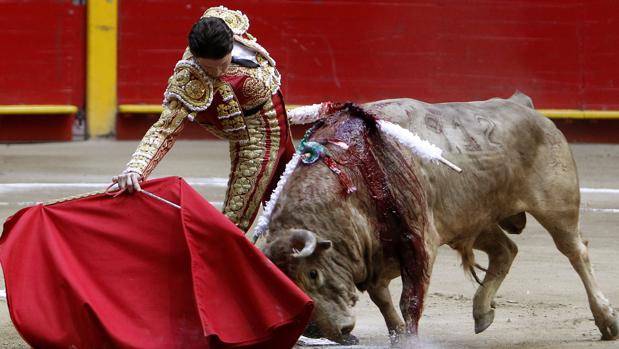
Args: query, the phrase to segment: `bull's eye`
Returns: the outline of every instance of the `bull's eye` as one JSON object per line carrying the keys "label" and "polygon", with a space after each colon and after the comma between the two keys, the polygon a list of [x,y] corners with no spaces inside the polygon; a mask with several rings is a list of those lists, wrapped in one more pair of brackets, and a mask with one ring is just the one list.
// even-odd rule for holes
{"label": "bull's eye", "polygon": [[318,278],[318,274],[317,270],[310,270],[309,272],[309,276],[312,280],[316,280]]}

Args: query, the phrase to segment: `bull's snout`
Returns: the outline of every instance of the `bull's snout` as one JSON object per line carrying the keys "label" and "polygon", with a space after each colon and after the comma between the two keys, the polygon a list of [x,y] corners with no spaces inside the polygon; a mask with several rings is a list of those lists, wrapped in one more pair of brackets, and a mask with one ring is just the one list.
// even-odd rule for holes
{"label": "bull's snout", "polygon": [[354,324],[350,325],[348,325],[340,329],[340,333],[343,335],[347,335],[351,333],[354,327]]}
{"label": "bull's snout", "polygon": [[355,345],[359,343],[359,342],[358,338],[351,334],[355,324],[354,319],[351,319],[351,321],[344,323],[339,327],[340,335],[338,340],[336,341],[340,344],[347,345]]}
{"label": "bull's snout", "polygon": [[348,321],[340,324],[339,329],[341,335],[344,336],[345,336],[351,333],[355,325],[355,321],[351,319],[351,320]]}

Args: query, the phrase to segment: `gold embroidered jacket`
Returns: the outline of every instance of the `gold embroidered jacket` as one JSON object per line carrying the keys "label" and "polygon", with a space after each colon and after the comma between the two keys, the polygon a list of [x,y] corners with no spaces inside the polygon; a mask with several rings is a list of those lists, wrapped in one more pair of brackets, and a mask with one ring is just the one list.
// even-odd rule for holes
{"label": "gold embroidered jacket", "polygon": [[232,141],[245,141],[249,140],[245,118],[258,111],[263,104],[279,91],[281,77],[275,66],[275,62],[264,48],[258,44],[257,40],[247,32],[249,22],[246,16],[239,11],[234,11],[221,6],[208,9],[202,17],[211,16],[222,18],[230,27],[234,34],[234,40],[255,52],[255,59],[259,66],[252,68],[231,64],[227,72],[219,78],[213,78],[207,75],[186,49],[182,60],[176,64],[173,75],[169,78],[167,88],[164,94],[164,109],[158,121],[148,130],[128,164],[125,172],[134,172],[140,174],[145,180],[174,143],[176,138],[188,120],[197,122],[217,136]]}

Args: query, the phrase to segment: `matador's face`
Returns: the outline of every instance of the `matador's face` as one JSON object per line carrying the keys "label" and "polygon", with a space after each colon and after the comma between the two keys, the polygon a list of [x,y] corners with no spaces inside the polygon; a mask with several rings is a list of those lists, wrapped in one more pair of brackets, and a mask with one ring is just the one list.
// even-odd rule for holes
{"label": "matador's face", "polygon": [[232,54],[231,52],[225,56],[220,59],[214,59],[198,57],[196,59],[197,61],[202,67],[205,71],[210,77],[217,78],[224,74],[227,70],[231,62]]}

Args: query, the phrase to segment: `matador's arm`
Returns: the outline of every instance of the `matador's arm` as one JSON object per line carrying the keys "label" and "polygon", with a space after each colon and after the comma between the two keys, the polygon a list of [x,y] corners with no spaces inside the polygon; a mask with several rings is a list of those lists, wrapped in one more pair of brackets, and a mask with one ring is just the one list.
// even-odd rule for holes
{"label": "matador's arm", "polygon": [[212,82],[194,61],[182,60],[177,63],[172,76],[169,80],[165,95],[164,109],[158,121],[148,130],[128,164],[124,173],[138,173],[142,179],[146,179],[173,145],[178,135],[189,120],[193,120],[198,112],[206,110],[211,105],[213,94]]}
{"label": "matador's arm", "polygon": [[145,135],[128,163],[124,173],[128,173],[132,172],[140,175],[141,179],[146,179],[173,145],[177,136],[185,126],[188,120],[188,116],[192,114],[182,103],[175,99],[171,99],[164,107],[163,111],[158,121],[152,125]]}

